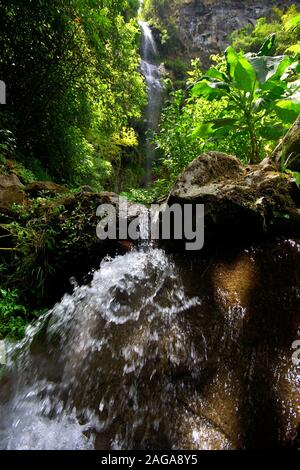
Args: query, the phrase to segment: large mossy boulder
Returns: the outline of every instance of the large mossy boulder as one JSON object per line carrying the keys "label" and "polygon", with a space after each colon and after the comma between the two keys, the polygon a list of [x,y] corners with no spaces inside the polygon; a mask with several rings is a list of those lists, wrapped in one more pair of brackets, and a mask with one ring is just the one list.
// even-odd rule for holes
{"label": "large mossy boulder", "polygon": [[24,187],[17,176],[15,174],[5,175],[0,175],[0,210],[6,210],[10,208],[14,204],[24,204],[26,200],[25,194],[23,189]]}
{"label": "large mossy boulder", "polygon": [[[263,162],[257,165],[245,165],[235,157],[218,152],[208,152],[196,158],[177,180],[170,194],[167,203],[170,206],[176,202],[182,206],[186,204],[205,204],[205,227],[206,245],[217,240],[230,241],[243,238],[250,239],[270,234],[276,234],[288,232],[300,233],[300,191],[291,175],[279,172],[275,164],[268,162]],[[181,243],[176,243],[177,248]]]}

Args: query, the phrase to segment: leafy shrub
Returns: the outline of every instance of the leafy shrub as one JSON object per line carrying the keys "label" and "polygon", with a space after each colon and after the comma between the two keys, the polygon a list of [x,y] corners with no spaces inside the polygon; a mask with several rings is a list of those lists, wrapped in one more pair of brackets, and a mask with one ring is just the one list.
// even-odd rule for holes
{"label": "leafy shrub", "polygon": [[266,37],[272,34],[276,34],[276,40],[274,43],[272,52],[274,55],[287,53],[294,54],[300,54],[299,44],[300,36],[300,32],[298,28],[289,27],[291,22],[299,13],[296,6],[292,5],[285,13],[277,8],[273,9],[273,18],[260,18],[257,22],[254,28],[250,24],[239,30],[234,31],[231,36],[232,45],[237,51],[250,52],[258,52]]}
{"label": "leafy shrub", "polygon": [[[136,20],[131,18],[137,7],[137,0],[105,0],[101,2],[76,0],[42,0],[36,1],[8,0],[0,3],[0,42],[1,54],[0,58],[1,78],[9,85],[8,106],[0,106],[0,129],[8,129],[16,137],[15,142],[7,135],[0,139],[0,152],[8,154],[15,150],[14,157],[19,156],[21,161],[40,179],[52,179],[73,185],[89,183],[100,189],[108,180],[110,142],[113,136],[122,133],[124,128],[130,128],[131,120],[139,118],[146,98],[144,81],[138,70],[139,61],[138,44],[140,33]],[[115,156],[119,155],[123,150],[118,146]]]}
{"label": "leafy shrub", "polygon": [[[153,138],[161,153],[160,179],[170,185],[192,160],[205,151],[216,150],[235,155],[245,162],[256,162],[272,152],[279,138],[283,136],[300,111],[299,95],[300,91],[299,73],[300,69],[297,57],[289,56],[270,56],[277,38],[272,33],[257,53],[248,54],[238,53],[230,46],[225,55],[211,57],[216,64],[206,72],[201,71],[199,60],[193,61],[185,89],[173,92],[162,114],[159,132]],[[286,28],[299,28],[297,15],[289,19]]]}
{"label": "leafy shrub", "polygon": [[0,340],[6,337],[14,339],[20,339],[24,334],[27,321],[28,323],[27,313],[25,308],[19,301],[19,292],[16,290],[6,290],[0,288]]}
{"label": "leafy shrub", "polygon": [[[210,136],[216,139],[221,139],[231,131],[246,132],[249,144],[249,159],[250,163],[258,162],[264,155],[263,148],[267,141],[276,141],[283,136],[287,127],[295,121],[300,111],[300,83],[298,79],[300,70],[299,62],[291,57],[287,56],[269,56],[275,40],[275,36],[271,35],[263,45],[258,54],[249,54],[237,53],[231,46],[225,52],[226,72],[213,67],[209,69],[192,89],[192,97],[200,97],[210,101],[219,100],[223,98],[227,99],[227,105],[218,118],[202,121],[194,131],[194,135],[202,138]],[[236,110],[233,115],[232,110]]]}

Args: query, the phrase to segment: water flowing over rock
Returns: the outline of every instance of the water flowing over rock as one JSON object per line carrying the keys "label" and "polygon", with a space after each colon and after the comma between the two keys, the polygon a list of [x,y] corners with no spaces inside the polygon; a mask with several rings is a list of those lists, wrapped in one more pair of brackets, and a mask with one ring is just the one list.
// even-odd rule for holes
{"label": "water flowing over rock", "polygon": [[142,32],[141,55],[141,71],[146,81],[148,93],[148,103],[145,116],[146,126],[146,146],[145,150],[146,154],[146,181],[148,184],[151,180],[152,167],[155,156],[155,149],[150,140],[149,132],[156,130],[158,126],[162,102],[162,97],[163,89],[161,80],[162,76],[162,66],[159,62],[159,56],[157,46],[153,35],[151,29],[148,24],[142,21],[138,21]]}
{"label": "water flowing over rock", "polygon": [[0,449],[211,449],[274,448],[292,445],[300,422],[299,383],[299,367],[292,359],[292,343],[299,338],[299,322],[300,280],[299,276],[300,244],[295,240],[278,241],[250,249],[227,251],[226,255],[217,254],[211,259],[172,258],[161,250],[149,247],[103,261],[89,285],[75,288],[73,295],[67,295],[34,326],[29,329],[25,341],[7,350],[8,365],[0,389]]}

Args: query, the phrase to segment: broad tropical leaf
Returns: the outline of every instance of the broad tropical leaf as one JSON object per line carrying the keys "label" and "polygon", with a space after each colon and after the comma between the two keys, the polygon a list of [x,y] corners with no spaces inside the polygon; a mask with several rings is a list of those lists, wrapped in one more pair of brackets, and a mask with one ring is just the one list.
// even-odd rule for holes
{"label": "broad tropical leaf", "polygon": [[280,124],[275,126],[273,125],[268,125],[262,126],[259,130],[260,136],[268,140],[274,140],[274,141],[278,140],[283,136],[285,132],[285,128],[281,125]]}
{"label": "broad tropical leaf", "polygon": [[226,81],[226,75],[218,70],[217,68],[213,67],[211,67],[206,73],[204,78],[212,78],[217,79],[221,81]]}
{"label": "broad tropical leaf", "polygon": [[286,70],[292,63],[292,59],[287,56],[278,56],[274,57],[262,56],[253,56],[247,55],[249,61],[255,69],[257,76],[258,81],[262,84],[266,82],[271,79],[279,78],[283,75]]}
{"label": "broad tropical leaf", "polygon": [[293,176],[295,180],[295,182],[299,189],[300,187],[300,173],[298,172],[292,172]]}
{"label": "broad tropical leaf", "polygon": [[200,125],[196,127],[196,129],[192,132],[191,136],[194,138],[198,138],[200,137],[204,138],[214,134],[215,131],[212,123],[201,123]]}
{"label": "broad tropical leaf", "polygon": [[228,88],[228,84],[224,82],[218,81],[213,81],[203,80],[200,82],[196,83],[192,89],[192,97],[199,97],[201,96],[209,100],[214,99],[221,96],[225,94],[225,92]]}
{"label": "broad tropical leaf", "polygon": [[274,33],[270,35],[269,35],[267,39],[263,45],[258,53],[258,56],[270,56],[274,46],[276,39],[276,34]]}
{"label": "broad tropical leaf", "polygon": [[240,57],[236,65],[234,73],[234,77],[236,86],[240,89],[250,93],[254,90],[257,80],[256,75],[256,71],[247,59]]}
{"label": "broad tropical leaf", "polygon": [[234,75],[235,69],[239,59],[238,55],[234,49],[231,46],[226,49],[225,54],[227,65],[227,72],[229,77],[231,77],[231,79],[234,79]]}
{"label": "broad tropical leaf", "polygon": [[300,93],[298,93],[298,97],[296,100],[296,96],[293,97],[293,101],[292,99],[286,100],[282,100],[277,102],[275,108],[274,108],[277,114],[283,122],[289,123],[293,123],[296,120],[300,113]]}
{"label": "broad tropical leaf", "polygon": [[232,47],[228,47],[225,54],[226,55],[227,67],[228,73],[237,88],[244,91],[251,93],[254,89],[256,81],[256,72],[252,65],[245,56],[242,56],[236,53],[236,51]]}
{"label": "broad tropical leaf", "polygon": [[215,129],[226,126],[226,127],[230,127],[234,128],[234,124],[236,124],[238,120],[235,118],[218,118],[220,119],[215,119],[205,122],[208,123],[212,123]]}

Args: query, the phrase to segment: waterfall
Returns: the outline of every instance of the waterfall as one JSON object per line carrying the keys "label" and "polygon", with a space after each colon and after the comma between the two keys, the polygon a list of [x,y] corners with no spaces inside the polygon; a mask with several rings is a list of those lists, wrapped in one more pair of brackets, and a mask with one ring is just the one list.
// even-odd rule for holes
{"label": "waterfall", "polygon": [[163,89],[161,81],[161,64],[159,64],[159,55],[157,46],[151,29],[147,23],[143,21],[139,21],[142,34],[141,49],[141,70],[147,84],[148,98],[148,103],[145,116],[146,126],[146,143],[145,147],[146,159],[146,183],[150,183],[151,179],[153,162],[155,158],[155,149],[151,141],[149,134],[157,129],[160,115],[162,100],[162,95]]}

